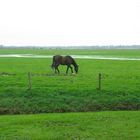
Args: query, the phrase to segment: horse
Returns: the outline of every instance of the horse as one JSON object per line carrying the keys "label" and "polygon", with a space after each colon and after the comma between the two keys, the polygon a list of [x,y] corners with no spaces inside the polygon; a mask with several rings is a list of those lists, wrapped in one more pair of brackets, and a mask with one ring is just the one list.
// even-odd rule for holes
{"label": "horse", "polygon": [[74,58],[70,57],[72,56],[66,56],[57,55],[53,56],[53,61],[51,66],[53,70],[54,69],[55,69],[55,73],[59,72],[58,73],[59,75],[60,72],[58,68],[59,65],[67,65],[66,75],[67,74],[68,74],[69,67],[71,69],[71,73],[73,73],[73,69],[71,65],[75,66],[74,67],[75,72],[78,73],[78,66],[75,61]]}

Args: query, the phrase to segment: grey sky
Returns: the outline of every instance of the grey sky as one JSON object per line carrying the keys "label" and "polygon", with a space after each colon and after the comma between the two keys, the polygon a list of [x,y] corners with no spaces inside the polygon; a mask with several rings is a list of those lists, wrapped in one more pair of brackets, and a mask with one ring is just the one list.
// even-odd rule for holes
{"label": "grey sky", "polygon": [[7,45],[26,45],[55,46],[86,45],[125,45],[140,44],[140,0],[0,0],[0,44]]}

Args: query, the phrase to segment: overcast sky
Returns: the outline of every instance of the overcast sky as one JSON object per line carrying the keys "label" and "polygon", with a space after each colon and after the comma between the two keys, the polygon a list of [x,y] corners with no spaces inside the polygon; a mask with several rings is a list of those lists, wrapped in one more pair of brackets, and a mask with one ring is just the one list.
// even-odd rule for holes
{"label": "overcast sky", "polygon": [[60,46],[83,45],[125,45],[140,44],[140,0],[0,0],[0,44],[7,45],[19,45],[26,46],[24,45],[47,46]]}

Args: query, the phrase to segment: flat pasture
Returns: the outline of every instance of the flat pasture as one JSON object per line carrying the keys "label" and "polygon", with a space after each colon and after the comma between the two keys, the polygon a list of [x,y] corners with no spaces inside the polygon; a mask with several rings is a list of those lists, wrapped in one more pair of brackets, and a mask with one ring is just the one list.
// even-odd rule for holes
{"label": "flat pasture", "polygon": [[[69,73],[68,75],[64,75],[66,70],[66,66],[60,66],[60,70],[62,75],[55,75],[50,66],[52,62],[52,58],[10,58],[12,57],[2,58],[1,56],[0,61],[0,114],[14,114],[35,113],[58,112],[83,112],[90,111],[113,110],[139,110],[140,108],[140,61],[120,60],[109,60],[87,59],[82,59],[76,58],[76,62],[78,63],[79,67],[79,73],[76,75],[72,75]],[[57,54],[64,55],[85,55],[115,57],[140,58],[140,50],[60,50],[55,50],[1,50],[0,54],[24,54],[47,55],[53,55]],[[28,71],[35,75],[31,77],[32,89],[28,91]],[[100,72],[102,75],[101,86],[101,90],[98,90],[98,76]]]}

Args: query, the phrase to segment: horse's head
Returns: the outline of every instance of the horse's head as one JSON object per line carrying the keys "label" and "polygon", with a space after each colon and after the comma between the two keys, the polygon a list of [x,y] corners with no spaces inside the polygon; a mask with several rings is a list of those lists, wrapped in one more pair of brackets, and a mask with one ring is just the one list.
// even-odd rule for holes
{"label": "horse's head", "polygon": [[78,73],[79,66],[77,64],[75,67],[75,72]]}

